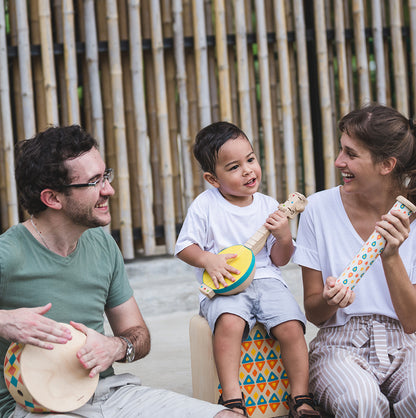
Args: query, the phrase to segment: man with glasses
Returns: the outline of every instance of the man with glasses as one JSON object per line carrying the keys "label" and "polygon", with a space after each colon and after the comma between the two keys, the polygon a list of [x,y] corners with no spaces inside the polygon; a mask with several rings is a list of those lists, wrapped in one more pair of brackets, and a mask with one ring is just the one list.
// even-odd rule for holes
{"label": "man with glasses", "polygon": [[[71,338],[70,330],[60,323],[69,324],[86,335],[85,345],[77,352],[78,359],[91,378],[99,374],[100,378],[95,394],[87,403],[69,415],[92,418],[105,417],[230,417],[238,415],[222,407],[190,398],[173,392],[142,387],[138,378],[130,374],[115,375],[112,365],[115,361],[131,362],[147,355],[150,349],[150,335],[128,281],[121,252],[112,237],[102,227],[110,223],[109,198],[115,193],[112,186],[113,170],[106,167],[94,138],[77,126],[50,128],[30,139],[19,142],[16,149],[16,179],[21,206],[30,214],[27,220],[12,227],[0,236],[0,356],[2,360],[11,342],[35,345],[46,350],[54,348],[51,343],[66,344]],[[1,377],[0,382],[0,417],[25,417],[33,415],[15,403]],[[104,336],[104,313],[108,320],[115,336]]]}

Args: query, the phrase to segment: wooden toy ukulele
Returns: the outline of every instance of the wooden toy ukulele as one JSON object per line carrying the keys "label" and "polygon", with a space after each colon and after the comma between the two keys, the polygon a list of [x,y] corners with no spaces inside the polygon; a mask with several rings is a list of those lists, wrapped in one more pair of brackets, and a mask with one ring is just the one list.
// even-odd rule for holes
{"label": "wooden toy ukulele", "polygon": [[[244,245],[236,245],[226,248],[218,253],[237,254],[236,257],[226,262],[240,271],[239,275],[231,273],[235,279],[234,282],[224,277],[227,287],[220,283],[218,288],[216,288],[212,279],[208,273],[204,270],[203,279],[203,283],[200,287],[200,291],[205,295],[211,298],[217,294],[222,295],[232,295],[240,292],[247,288],[253,280],[255,272],[255,257],[264,246],[270,233],[263,224]],[[301,194],[296,192],[289,195],[288,200],[279,206],[278,210],[282,212],[290,219],[294,218],[297,214],[303,211],[307,203],[307,199]]]}
{"label": "wooden toy ukulele", "polygon": [[[358,253],[337,279],[336,283],[342,282],[346,286],[351,289],[354,288],[377,258],[383,251],[387,241],[375,230]],[[416,206],[402,196],[398,196],[394,205],[389,212],[393,210],[401,211],[410,217],[412,213],[416,212]]]}

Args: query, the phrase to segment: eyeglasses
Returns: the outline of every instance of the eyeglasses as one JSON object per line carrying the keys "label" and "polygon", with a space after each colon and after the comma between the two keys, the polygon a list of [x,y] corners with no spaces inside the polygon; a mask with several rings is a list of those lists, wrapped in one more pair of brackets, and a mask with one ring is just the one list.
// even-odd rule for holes
{"label": "eyeglasses", "polygon": [[64,187],[73,187],[77,188],[88,187],[94,187],[98,185],[96,184],[101,184],[101,188],[104,188],[107,180],[110,184],[112,182],[114,178],[114,174],[113,169],[109,168],[107,169],[106,169],[102,177],[93,182],[85,183],[74,184],[64,185]]}

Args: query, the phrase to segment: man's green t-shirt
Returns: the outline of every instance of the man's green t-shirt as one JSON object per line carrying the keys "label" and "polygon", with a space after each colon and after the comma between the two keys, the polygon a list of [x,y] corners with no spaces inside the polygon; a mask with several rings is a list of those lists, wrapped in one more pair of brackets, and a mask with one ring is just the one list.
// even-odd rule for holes
{"label": "man's green t-shirt", "polygon": [[[113,238],[101,228],[90,229],[83,233],[78,242],[75,251],[66,257],[59,256],[41,245],[21,223],[12,227],[0,236],[0,308],[9,310],[25,307],[39,307],[51,302],[53,307],[44,315],[59,322],[69,323],[71,321],[80,322],[104,335],[104,314],[106,309],[115,307],[127,301],[134,294],[129,283],[121,253]],[[15,404],[5,385],[3,373],[4,357],[11,342],[0,338],[0,365],[1,369],[0,386],[0,417],[8,417],[14,409]],[[110,368],[100,375],[107,376],[115,372]]]}

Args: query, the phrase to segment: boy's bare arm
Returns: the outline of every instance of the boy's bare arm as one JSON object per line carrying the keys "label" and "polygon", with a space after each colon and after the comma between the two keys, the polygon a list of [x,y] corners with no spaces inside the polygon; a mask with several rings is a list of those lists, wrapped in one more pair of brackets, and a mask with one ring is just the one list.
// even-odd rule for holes
{"label": "boy's bare arm", "polygon": [[195,267],[205,268],[204,260],[206,251],[202,250],[197,244],[192,244],[187,247],[177,254],[177,257],[188,264]]}
{"label": "boy's bare arm", "polygon": [[280,211],[276,211],[267,218],[265,225],[266,227],[276,239],[276,241],[272,247],[270,256],[273,263],[277,266],[284,266],[289,262],[292,255],[293,255],[294,249],[288,218]]}

